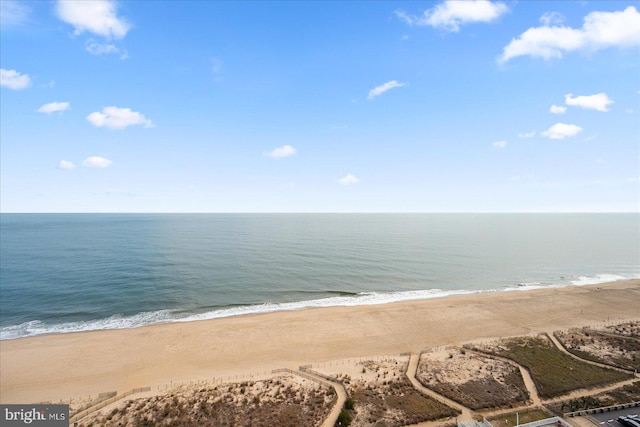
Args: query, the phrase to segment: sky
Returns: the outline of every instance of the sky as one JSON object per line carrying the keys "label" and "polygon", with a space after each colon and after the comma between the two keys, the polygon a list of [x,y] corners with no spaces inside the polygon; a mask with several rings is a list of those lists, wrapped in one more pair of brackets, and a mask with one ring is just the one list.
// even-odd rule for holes
{"label": "sky", "polygon": [[170,1],[0,1],[0,149],[0,212],[640,212],[640,2],[636,1]]}

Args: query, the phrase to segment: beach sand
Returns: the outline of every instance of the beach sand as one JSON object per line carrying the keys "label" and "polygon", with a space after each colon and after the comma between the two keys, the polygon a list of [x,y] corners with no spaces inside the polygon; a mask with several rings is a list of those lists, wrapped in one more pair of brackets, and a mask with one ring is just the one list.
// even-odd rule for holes
{"label": "beach sand", "polygon": [[134,388],[149,386],[155,389],[177,382],[218,378],[223,379],[268,373],[277,368],[297,369],[301,365],[351,358],[421,351],[425,348],[590,325],[640,318],[640,279],[595,285],[479,294],[367,306],[322,308],[150,326],[130,329],[52,335],[0,341],[0,403],[32,403],[45,401],[58,402],[110,391],[123,392]]}

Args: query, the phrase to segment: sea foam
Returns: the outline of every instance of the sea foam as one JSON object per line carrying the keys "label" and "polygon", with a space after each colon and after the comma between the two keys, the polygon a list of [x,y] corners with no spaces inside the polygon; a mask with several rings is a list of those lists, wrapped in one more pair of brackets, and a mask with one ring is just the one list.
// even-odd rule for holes
{"label": "sea foam", "polygon": [[436,289],[394,292],[367,292],[293,302],[256,304],[216,309],[200,313],[187,313],[177,310],[162,310],[138,313],[130,316],[113,315],[107,318],[87,321],[61,323],[49,325],[37,320],[0,328],[0,340],[12,339],[47,334],[67,333],[97,330],[133,328],[157,324],[197,321],[236,316],[261,314],[282,311],[289,311],[315,308],[385,304],[395,302],[441,298],[450,296],[530,290],[546,288],[554,288],[604,283],[619,280],[640,278],[640,274],[627,277],[615,274],[599,274],[592,276],[562,277],[548,282],[524,282],[515,286],[509,285],[499,288],[479,290],[448,290]]}

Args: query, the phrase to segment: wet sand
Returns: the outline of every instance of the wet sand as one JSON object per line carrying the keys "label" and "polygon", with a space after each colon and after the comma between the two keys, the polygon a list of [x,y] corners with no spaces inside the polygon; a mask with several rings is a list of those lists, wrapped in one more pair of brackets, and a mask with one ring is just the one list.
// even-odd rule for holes
{"label": "wet sand", "polygon": [[154,389],[176,382],[268,373],[273,369],[286,367],[296,369],[301,365],[345,358],[420,352],[423,348],[590,325],[640,318],[640,279],[594,285],[468,295],[367,306],[321,308],[243,316],[184,323],[175,323],[130,329],[61,334],[0,341],[0,403],[29,403],[75,399],[109,391],[123,392],[138,387],[150,386]]}

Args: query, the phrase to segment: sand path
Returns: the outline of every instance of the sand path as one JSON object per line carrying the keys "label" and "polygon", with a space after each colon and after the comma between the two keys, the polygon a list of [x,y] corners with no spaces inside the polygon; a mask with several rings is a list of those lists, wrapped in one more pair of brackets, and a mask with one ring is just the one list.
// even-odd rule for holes
{"label": "sand path", "polygon": [[617,367],[603,363],[601,363],[581,358],[568,351],[562,344],[555,336],[552,332],[547,332],[546,334],[557,348],[564,353],[575,359],[580,361],[586,363],[604,368],[611,369],[626,373],[633,373],[627,370]]}
{"label": "sand path", "polygon": [[[491,355],[481,352],[475,350],[471,348],[466,348],[465,346],[465,350],[473,352],[484,357],[489,357],[506,362],[518,368],[521,374],[524,383],[529,395],[529,399],[532,403],[528,405],[524,405],[524,407],[537,406],[542,406],[542,401],[539,396],[537,388],[530,373],[526,368],[514,361],[510,359],[491,354]],[[503,411],[496,411],[496,413],[500,413]],[[493,414],[491,413],[487,413],[484,415]]]}
{"label": "sand path", "polygon": [[468,422],[473,422],[473,414],[472,410],[436,392],[425,387],[417,380],[416,375],[420,357],[420,354],[411,354],[407,371],[407,376],[414,388],[438,401],[455,409],[461,412],[461,415],[457,418],[461,421]]}
{"label": "sand path", "polygon": [[581,389],[553,398],[545,400],[544,401],[545,404],[563,401],[564,400],[574,399],[597,394],[610,391],[633,383],[639,380],[637,378],[633,378],[625,381],[615,383],[608,386],[598,388],[586,389]]}
{"label": "sand path", "polygon": [[335,424],[343,408],[347,398],[348,397],[343,384],[336,381],[332,381],[314,374],[313,372],[305,371],[302,376],[317,382],[334,388],[337,395],[337,400],[330,412],[323,423],[321,427],[334,427]]}

